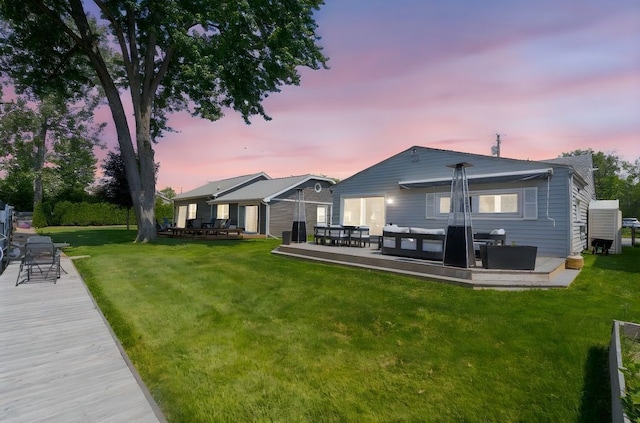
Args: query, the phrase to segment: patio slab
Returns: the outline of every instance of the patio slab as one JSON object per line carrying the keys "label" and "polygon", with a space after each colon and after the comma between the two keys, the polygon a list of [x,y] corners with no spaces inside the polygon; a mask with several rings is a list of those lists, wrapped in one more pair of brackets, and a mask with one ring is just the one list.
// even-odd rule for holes
{"label": "patio slab", "polygon": [[537,257],[535,269],[531,271],[523,270],[508,270],[484,269],[478,260],[477,267],[468,269],[445,266],[440,262],[387,255],[383,255],[378,249],[368,248],[329,246],[312,243],[296,243],[287,245],[281,245],[271,252],[275,254],[303,259],[356,267],[366,268],[459,285],[477,289],[534,289],[567,288],[581,271],[577,270],[565,269],[565,260],[561,258],[549,257]]}

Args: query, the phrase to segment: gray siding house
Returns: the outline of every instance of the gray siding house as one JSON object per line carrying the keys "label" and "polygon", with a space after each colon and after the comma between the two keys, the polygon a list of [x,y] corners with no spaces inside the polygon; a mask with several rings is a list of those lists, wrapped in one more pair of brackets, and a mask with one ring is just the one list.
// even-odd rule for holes
{"label": "gray siding house", "polygon": [[398,225],[435,229],[446,229],[449,210],[450,188],[453,171],[450,165],[466,162],[472,165],[466,169],[469,184],[473,232],[489,232],[494,229],[505,229],[508,243],[537,246],[539,256],[565,257],[582,251],[586,246],[587,211],[590,201],[595,198],[591,156],[566,157],[544,161],[518,160],[413,146],[340,182],[333,187],[333,202],[331,223],[347,225],[369,225],[373,235],[380,235],[385,224],[393,223]]}
{"label": "gray siding house", "polygon": [[335,183],[332,179],[311,175],[294,176],[283,178],[272,178],[264,172],[210,182],[197,188],[174,197],[174,219],[177,227],[185,227],[188,219],[202,219],[202,222],[208,222],[218,219],[229,219],[232,226],[244,228],[246,233],[255,233],[267,236],[281,236],[283,231],[291,231],[295,210],[304,205],[307,227],[310,232],[317,223],[327,223],[329,217],[332,200],[330,189]]}
{"label": "gray siding house", "polygon": [[[218,212],[214,206],[209,204],[208,201],[222,195],[230,193],[256,182],[270,178],[266,173],[262,172],[254,174],[241,176],[210,182],[187,192],[177,195],[173,198],[174,210],[174,222],[177,227],[184,228],[188,219],[202,219],[203,222],[208,222],[212,219],[216,219]],[[231,224],[237,226],[242,226],[237,219],[237,209],[226,211],[227,217],[231,219]]]}
{"label": "gray siding house", "polygon": [[281,236],[283,231],[291,231],[294,218],[294,211],[299,209],[304,208],[306,226],[308,233],[312,233],[314,224],[326,223],[329,216],[332,199],[330,189],[335,183],[332,179],[311,175],[302,175],[283,178],[267,179],[256,181],[232,192],[226,193],[209,200],[207,203],[218,210],[225,209],[237,212],[236,216],[229,215],[230,219],[239,221],[239,226],[245,228],[245,232],[254,233],[277,237]]}

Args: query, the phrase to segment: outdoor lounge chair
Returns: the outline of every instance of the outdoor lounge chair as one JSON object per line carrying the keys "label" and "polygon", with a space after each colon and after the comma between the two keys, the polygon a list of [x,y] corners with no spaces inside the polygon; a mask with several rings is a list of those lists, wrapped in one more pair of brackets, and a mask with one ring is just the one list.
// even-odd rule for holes
{"label": "outdoor lounge chair", "polygon": [[21,262],[16,283],[16,287],[21,283],[30,281],[37,271],[45,280],[52,279],[55,284],[60,275],[60,253],[49,236],[32,236],[27,239],[24,255]]}

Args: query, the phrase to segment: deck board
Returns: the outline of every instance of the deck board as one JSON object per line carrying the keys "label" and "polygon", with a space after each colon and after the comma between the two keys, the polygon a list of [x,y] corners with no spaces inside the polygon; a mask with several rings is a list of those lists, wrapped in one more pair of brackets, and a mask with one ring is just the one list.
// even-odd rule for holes
{"label": "deck board", "polygon": [[565,269],[565,260],[557,257],[537,257],[535,269],[531,271],[527,270],[513,270],[483,269],[479,262],[476,267],[467,269],[442,265],[442,262],[413,258],[384,255],[376,248],[363,248],[322,245],[309,242],[303,243],[284,244],[275,248],[271,253],[295,258],[369,269],[400,274],[425,279],[458,285],[476,289],[538,289],[565,288],[569,286],[580,271]]}
{"label": "deck board", "polygon": [[120,348],[70,260],[63,256],[62,265],[66,272],[56,282],[39,280],[15,286],[19,264],[12,262],[0,277],[0,380],[0,422],[165,422],[164,417],[128,365]]}

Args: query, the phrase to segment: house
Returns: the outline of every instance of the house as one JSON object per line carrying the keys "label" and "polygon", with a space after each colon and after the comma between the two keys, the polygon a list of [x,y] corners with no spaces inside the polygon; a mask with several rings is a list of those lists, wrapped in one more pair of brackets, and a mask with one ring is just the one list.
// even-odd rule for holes
{"label": "house", "polygon": [[399,225],[431,229],[446,229],[449,213],[452,165],[465,162],[472,166],[466,168],[472,213],[473,232],[489,232],[495,229],[506,230],[508,244],[537,246],[539,255],[554,257],[565,257],[582,251],[586,246],[587,211],[590,201],[595,199],[591,156],[566,157],[544,161],[519,160],[414,146],[355,174],[333,186],[332,222],[344,225],[368,225],[372,235],[381,235],[383,226],[392,223]]}
{"label": "house", "polygon": [[[186,227],[186,220],[199,218],[206,222],[217,217],[218,212],[208,201],[217,197],[234,191],[250,184],[262,180],[271,179],[266,173],[262,172],[254,174],[246,175],[210,182],[187,192],[176,195],[173,199],[174,209],[174,219],[176,227]],[[226,214],[231,220],[231,224],[238,226],[243,226],[238,224],[238,209],[221,210],[219,214]]]}
{"label": "house", "polygon": [[311,229],[318,223],[326,223],[329,215],[332,198],[329,188],[335,184],[331,178],[311,175],[294,176],[282,178],[271,178],[265,172],[212,182],[180,195],[174,197],[174,205],[176,212],[176,225],[183,228],[187,219],[200,218],[204,221],[215,219],[230,219],[232,225],[244,228],[246,233],[255,233],[267,236],[281,236],[283,231],[291,231],[294,218],[294,211],[304,211],[306,226]]}

